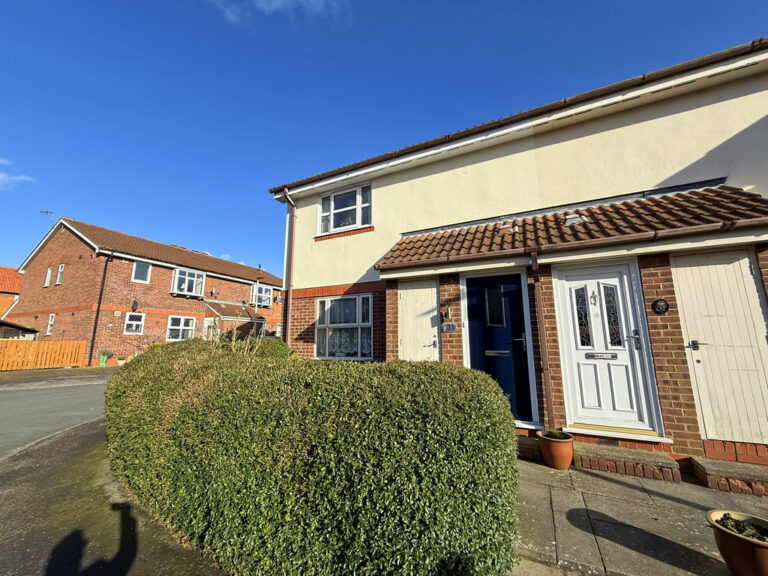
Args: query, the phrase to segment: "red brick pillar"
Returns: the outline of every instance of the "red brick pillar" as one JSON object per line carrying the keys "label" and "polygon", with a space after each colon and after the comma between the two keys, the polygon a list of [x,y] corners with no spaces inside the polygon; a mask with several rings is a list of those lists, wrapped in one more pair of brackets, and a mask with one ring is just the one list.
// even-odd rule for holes
{"label": "red brick pillar", "polygon": [[458,275],[439,276],[439,313],[445,313],[450,306],[451,311],[451,322],[457,325],[458,329],[455,333],[441,332],[440,336],[441,346],[441,361],[460,366],[463,366],[463,335],[460,290],[460,281]]}
{"label": "red brick pillar", "polygon": [[[697,419],[695,399],[690,377],[678,307],[668,254],[642,256],[638,258],[646,317],[648,321],[648,332],[651,346],[660,406],[666,435],[673,438],[674,442],[672,452],[690,455],[703,455],[703,445]],[[661,315],[654,313],[651,307],[652,302],[660,298],[667,300],[669,304],[668,312]]]}
{"label": "red brick pillar", "polygon": [[386,344],[385,357],[386,361],[390,361],[398,359],[399,355],[399,336],[398,313],[399,300],[398,299],[398,280],[387,280],[386,285],[385,336]]}

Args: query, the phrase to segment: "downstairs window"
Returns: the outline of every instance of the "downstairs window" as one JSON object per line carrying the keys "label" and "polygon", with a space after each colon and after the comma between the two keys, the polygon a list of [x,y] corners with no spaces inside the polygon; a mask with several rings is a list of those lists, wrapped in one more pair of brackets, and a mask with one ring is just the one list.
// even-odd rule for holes
{"label": "downstairs window", "polygon": [[326,359],[372,360],[372,296],[369,294],[317,299],[316,348],[315,354],[317,358]]}

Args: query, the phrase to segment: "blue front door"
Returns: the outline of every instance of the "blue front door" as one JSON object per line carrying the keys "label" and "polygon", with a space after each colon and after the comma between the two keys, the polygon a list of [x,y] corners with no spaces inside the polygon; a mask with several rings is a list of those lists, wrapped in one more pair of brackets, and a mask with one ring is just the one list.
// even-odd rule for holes
{"label": "blue front door", "polygon": [[466,285],[471,368],[484,371],[495,379],[510,398],[511,409],[517,420],[533,421],[532,399],[529,381],[528,356],[523,299],[524,295],[521,274],[467,278]]}

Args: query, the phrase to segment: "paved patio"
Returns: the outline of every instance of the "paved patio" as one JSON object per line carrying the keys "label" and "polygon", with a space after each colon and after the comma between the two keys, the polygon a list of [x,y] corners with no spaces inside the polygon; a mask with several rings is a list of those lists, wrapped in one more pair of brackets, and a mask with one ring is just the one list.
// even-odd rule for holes
{"label": "paved patio", "polygon": [[768,518],[768,499],[715,491],[698,485],[651,480],[579,469],[564,471],[553,470],[540,463],[520,460],[518,552],[523,559],[559,568],[561,572],[620,575],[703,574],[712,575],[729,574],[717,551],[711,529],[705,519],[705,511],[715,508],[729,508]]}

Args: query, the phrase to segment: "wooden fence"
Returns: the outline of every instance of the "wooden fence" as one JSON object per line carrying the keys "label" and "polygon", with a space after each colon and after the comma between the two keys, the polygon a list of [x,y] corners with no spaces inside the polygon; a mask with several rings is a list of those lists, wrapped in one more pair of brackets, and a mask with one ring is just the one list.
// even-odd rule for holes
{"label": "wooden fence", "polygon": [[0,371],[20,370],[80,366],[82,365],[85,347],[85,341],[47,341],[0,340]]}

